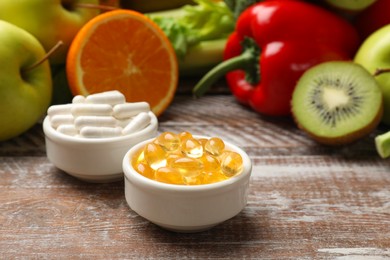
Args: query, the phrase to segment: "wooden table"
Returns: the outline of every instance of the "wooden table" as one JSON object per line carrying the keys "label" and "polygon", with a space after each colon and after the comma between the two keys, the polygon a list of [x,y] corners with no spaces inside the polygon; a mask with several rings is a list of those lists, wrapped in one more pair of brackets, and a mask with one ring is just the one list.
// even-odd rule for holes
{"label": "wooden table", "polygon": [[0,259],[26,258],[71,259],[77,258],[96,259],[162,259],[205,258],[288,259],[344,259],[349,256],[353,259],[360,257],[372,259],[390,259],[390,160],[380,159],[375,150],[373,138],[385,129],[379,129],[370,136],[352,145],[341,147],[327,147],[315,143],[296,127],[290,118],[267,118],[239,105],[229,93],[209,94],[198,101],[180,90],[171,106],[160,118],[159,131],[189,131],[195,134],[218,136],[243,148],[251,157],[253,166],[248,203],[245,209],[237,216],[205,232],[190,234],[175,233],[163,230],[139,216],[127,206],[124,196],[124,181],[105,184],[87,183],[76,179],[55,168],[46,158],[44,137],[40,123],[20,137],[0,144]]}

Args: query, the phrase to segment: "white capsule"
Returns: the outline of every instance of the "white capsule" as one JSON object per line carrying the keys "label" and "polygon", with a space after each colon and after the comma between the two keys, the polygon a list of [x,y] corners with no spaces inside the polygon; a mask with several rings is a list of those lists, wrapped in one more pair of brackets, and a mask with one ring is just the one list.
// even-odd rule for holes
{"label": "white capsule", "polygon": [[127,126],[123,129],[122,134],[125,135],[129,134],[134,133],[143,129],[148,125],[150,124],[151,119],[148,113],[146,112],[141,112],[132,119]]}
{"label": "white capsule", "polygon": [[113,113],[114,117],[120,119],[132,117],[142,112],[146,112],[150,111],[150,107],[148,103],[146,102],[135,102],[131,103],[127,103],[115,105],[113,108]]}
{"label": "white capsule", "polygon": [[85,102],[85,97],[81,95],[77,95],[73,97],[72,102],[74,104],[86,103]]}
{"label": "white capsule", "polygon": [[86,104],[74,104],[72,108],[71,109],[72,114],[75,116],[89,115],[94,116],[108,116],[112,115],[113,111],[112,106],[108,104],[88,104],[84,103]]}
{"label": "white capsule", "polygon": [[119,119],[115,118],[117,121],[117,126],[118,126],[123,128],[127,126],[132,119],[132,118]]}
{"label": "white capsule", "polygon": [[71,110],[72,104],[61,104],[59,105],[53,105],[48,108],[47,114],[50,116],[67,114],[71,114]]}
{"label": "white capsule", "polygon": [[79,116],[75,118],[74,122],[75,128],[80,129],[86,126],[89,126],[114,127],[118,124],[118,120],[111,116]]}
{"label": "white capsule", "polygon": [[103,138],[116,137],[121,135],[122,133],[122,128],[118,127],[112,128],[114,127],[101,127],[89,126],[85,126],[87,127],[83,127],[80,131],[80,135],[86,138]]}
{"label": "white capsule", "polygon": [[66,135],[72,136],[76,136],[78,134],[78,130],[76,129],[74,125],[59,125],[57,129],[56,129],[57,131]]}
{"label": "white capsule", "polygon": [[52,127],[56,129],[59,125],[66,125],[73,124],[74,120],[74,117],[70,114],[66,114],[64,115],[60,114],[58,115],[54,115],[51,117],[50,118],[50,122],[52,126]]}
{"label": "white capsule", "polygon": [[86,97],[86,102],[90,103],[99,104],[108,104],[113,105],[125,103],[126,100],[124,95],[120,92],[116,90],[112,90],[114,91],[108,91],[100,93],[92,94]]}

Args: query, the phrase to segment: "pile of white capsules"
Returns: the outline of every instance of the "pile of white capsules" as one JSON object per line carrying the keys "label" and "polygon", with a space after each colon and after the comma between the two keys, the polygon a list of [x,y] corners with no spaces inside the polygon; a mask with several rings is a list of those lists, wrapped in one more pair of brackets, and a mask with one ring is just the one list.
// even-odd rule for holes
{"label": "pile of white capsules", "polygon": [[140,131],[149,125],[151,121],[150,110],[150,105],[146,102],[134,102],[132,103],[126,102],[125,96],[119,91],[113,90],[89,95],[86,97],[78,95],[73,98],[72,103],[66,104],[54,105],[48,108],[47,114],[51,125],[55,130],[63,134],[71,136],[87,138],[101,138],[116,137],[131,134]]}

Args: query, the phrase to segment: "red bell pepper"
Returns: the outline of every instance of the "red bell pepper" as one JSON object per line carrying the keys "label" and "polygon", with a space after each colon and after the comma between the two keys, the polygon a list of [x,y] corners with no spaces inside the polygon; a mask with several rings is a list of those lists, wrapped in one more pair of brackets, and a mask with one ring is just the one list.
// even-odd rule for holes
{"label": "red bell pepper", "polygon": [[359,44],[358,33],[352,25],[342,18],[320,7],[305,2],[297,1],[270,0],[258,3],[245,10],[238,18],[235,31],[230,36],[226,45],[224,55],[225,61],[218,65],[203,77],[193,90],[194,96],[201,96],[218,79],[225,74],[227,82],[233,94],[240,103],[251,106],[255,111],[267,115],[287,115],[291,113],[290,102],[295,85],[300,76],[309,68],[321,62],[332,60],[351,60]]}

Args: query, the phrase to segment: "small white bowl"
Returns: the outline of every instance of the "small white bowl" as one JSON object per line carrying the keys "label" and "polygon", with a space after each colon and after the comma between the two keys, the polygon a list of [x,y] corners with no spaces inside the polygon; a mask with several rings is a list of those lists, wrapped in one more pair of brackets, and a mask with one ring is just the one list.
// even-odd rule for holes
{"label": "small white bowl", "polygon": [[[152,139],[134,145],[125,155],[123,161],[123,169],[125,176],[125,194],[126,200],[131,209],[141,216],[147,219],[153,223],[165,229],[177,232],[197,232],[206,230],[235,216],[246,206],[249,187],[249,182],[252,169],[252,165],[249,157],[242,149],[227,142],[224,143],[227,149],[237,152],[242,156],[244,167],[241,173],[231,178],[217,183],[198,185],[182,185],[168,184],[149,179],[141,175],[132,167],[131,160],[136,152]],[[194,136],[197,138],[204,136]]]}
{"label": "small white bowl", "polygon": [[46,151],[48,159],[52,163],[58,168],[75,177],[90,182],[111,182],[123,180],[122,160],[125,154],[132,146],[144,140],[152,138],[157,135],[158,121],[155,115],[150,111],[151,122],[147,127],[140,131],[135,133],[118,137],[104,138],[84,138],[62,134],[55,130],[51,125],[48,116],[43,120],[43,128],[45,135]]}

